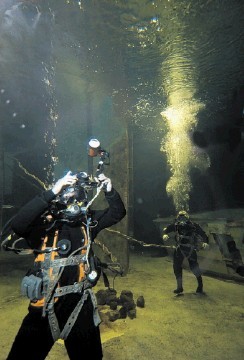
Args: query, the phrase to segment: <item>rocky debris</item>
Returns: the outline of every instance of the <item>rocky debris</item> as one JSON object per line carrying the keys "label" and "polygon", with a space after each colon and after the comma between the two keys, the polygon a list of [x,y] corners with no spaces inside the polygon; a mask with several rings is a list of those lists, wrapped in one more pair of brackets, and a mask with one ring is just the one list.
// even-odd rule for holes
{"label": "rocky debris", "polygon": [[143,296],[139,296],[136,303],[137,307],[144,308],[145,306],[145,300]]}
{"label": "rocky debris", "polygon": [[136,302],[134,300],[132,291],[128,290],[122,290],[119,296],[117,296],[117,291],[114,289],[107,288],[109,289],[99,290],[97,291],[96,295],[98,306],[108,306],[111,311],[107,311],[106,315],[109,321],[113,322],[119,319],[124,319],[128,316],[131,320],[132,319],[136,318],[136,307],[145,308],[145,301],[143,296],[139,296]]}

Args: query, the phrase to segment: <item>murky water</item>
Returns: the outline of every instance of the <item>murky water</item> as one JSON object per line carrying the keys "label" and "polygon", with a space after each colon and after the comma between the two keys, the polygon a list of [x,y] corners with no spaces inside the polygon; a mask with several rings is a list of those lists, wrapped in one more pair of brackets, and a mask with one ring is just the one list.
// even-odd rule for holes
{"label": "murky water", "polygon": [[[178,208],[184,207],[195,213],[224,208],[228,216],[228,209],[244,207],[243,123],[244,33],[244,3],[240,0],[157,0],[153,1],[141,0],[79,0],[1,0],[0,5],[0,108],[1,112],[0,133],[0,159],[1,227],[17,210],[20,206],[52,182],[54,178],[70,169],[91,170],[91,164],[87,158],[87,140],[93,136],[98,137],[105,149],[111,151],[111,164],[106,169],[116,187],[120,190],[128,208],[127,221],[122,230],[145,242],[160,243],[159,234],[153,222],[155,218],[173,216]],[[23,265],[21,260],[10,278],[3,270],[5,298],[4,309],[8,301],[18,301],[17,291],[18,281]],[[222,308],[217,307],[221,302],[222,293],[214,292],[218,286],[209,282],[213,295],[205,309],[210,310],[213,303],[220,320]],[[228,356],[240,359],[240,345],[234,354],[228,346],[227,331],[221,340]],[[223,308],[234,307],[236,323],[240,324],[241,315],[239,307],[229,299]],[[154,320],[161,311],[160,297],[157,297],[158,313],[152,315]],[[168,341],[168,360],[175,355]],[[236,299],[240,298],[239,288],[234,287]],[[213,324],[206,320],[204,331]],[[154,275],[159,279],[162,273],[158,272]],[[10,299],[6,293],[6,289],[11,291]],[[227,325],[233,330],[231,320]],[[228,285],[221,290],[229,291]],[[206,360],[210,356],[206,349]],[[204,341],[200,347],[204,351]],[[11,330],[12,339],[15,333]]]}
{"label": "murky water", "polygon": [[[88,136],[93,133],[99,134],[105,144],[111,144],[113,134],[123,135],[129,126],[134,135],[133,146],[135,154],[142,151],[142,141],[156,148],[156,152],[146,154],[148,159],[157,157],[157,168],[163,160],[167,174],[162,176],[166,192],[159,195],[163,201],[169,199],[167,208],[191,207],[195,212],[202,207],[189,200],[191,192],[196,196],[198,191],[194,182],[206,172],[211,184],[204,207],[239,205],[244,196],[235,194],[235,185],[241,183],[242,174],[239,170],[241,154],[226,154],[230,145],[235,149],[240,145],[242,129],[241,115],[243,102],[238,95],[243,84],[243,36],[243,2],[236,0],[232,2],[226,0],[202,1],[89,1],[25,1],[3,0],[1,4],[1,50],[0,54],[1,92],[1,105],[5,120],[2,125],[1,146],[7,155],[15,156],[34,173],[48,183],[65,168],[84,167],[84,161],[79,158],[80,148],[84,148]],[[185,125],[182,138],[176,140],[171,126],[164,115],[170,113],[178,116]],[[39,162],[45,173],[45,178],[38,167],[26,160],[28,149],[32,149],[33,157],[39,156]],[[221,178],[226,171],[221,164],[223,158],[234,163],[223,184]],[[137,172],[142,172],[141,161],[134,155],[134,160],[131,164],[135,181]],[[167,216],[167,212],[157,203],[152,218],[160,212]],[[175,141],[179,144],[178,149],[184,148],[178,155],[174,148],[169,148]],[[212,187],[220,186],[221,190],[215,200]],[[153,212],[149,198],[144,196],[144,200]],[[177,163],[184,163],[184,170],[179,170]],[[161,186],[155,176],[156,188]],[[133,191],[137,192],[137,182]],[[231,196],[227,189],[231,187]],[[234,185],[229,178],[234,178]]]}

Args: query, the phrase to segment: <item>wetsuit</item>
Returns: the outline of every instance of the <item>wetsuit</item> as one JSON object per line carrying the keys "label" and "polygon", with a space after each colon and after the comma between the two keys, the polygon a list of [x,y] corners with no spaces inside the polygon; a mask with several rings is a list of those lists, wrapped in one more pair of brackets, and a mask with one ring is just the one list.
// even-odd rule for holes
{"label": "wetsuit", "polygon": [[[71,247],[68,254],[62,255],[62,257],[66,257],[75,250],[81,247],[84,239],[81,229],[82,221],[70,223],[57,221],[54,226],[50,229],[50,225],[42,215],[49,207],[55,196],[50,189],[37,196],[23,207],[12,220],[11,225],[16,234],[26,239],[32,249],[39,249],[45,236],[48,235],[49,239],[53,239],[54,232],[58,230],[58,241],[64,239],[70,243]],[[47,316],[43,316],[43,307],[37,306],[34,302],[30,302],[29,311],[24,319],[15,339],[9,354],[6,360],[16,360],[22,358],[26,360],[44,360],[51,349],[55,341],[52,335]],[[83,304],[68,336],[64,341],[67,352],[71,360],[79,360],[84,359],[86,353],[92,359],[96,360],[103,359],[99,325],[94,323],[94,303],[92,300],[92,293],[89,293]],[[120,196],[114,188],[109,192],[104,194],[109,206],[103,210],[90,210],[90,217],[92,221],[91,232],[92,242],[100,231],[117,223],[125,216],[126,212],[125,208]],[[71,314],[81,299],[82,292],[70,293],[58,298],[54,305],[54,309],[60,329],[62,330]],[[78,276],[79,266],[65,266],[59,281],[59,286],[67,286],[76,283]]]}
{"label": "wetsuit", "polygon": [[172,232],[175,232],[176,245],[173,256],[173,268],[174,272],[177,282],[177,289],[173,292],[178,293],[183,292],[182,281],[182,267],[184,258],[187,258],[189,265],[190,269],[197,278],[198,284],[197,292],[202,292],[203,285],[202,282],[201,271],[199,267],[197,253],[200,243],[209,243],[208,237],[204,231],[198,224],[189,220],[182,224],[176,222],[167,226],[167,227],[163,229],[163,234],[168,234]]}

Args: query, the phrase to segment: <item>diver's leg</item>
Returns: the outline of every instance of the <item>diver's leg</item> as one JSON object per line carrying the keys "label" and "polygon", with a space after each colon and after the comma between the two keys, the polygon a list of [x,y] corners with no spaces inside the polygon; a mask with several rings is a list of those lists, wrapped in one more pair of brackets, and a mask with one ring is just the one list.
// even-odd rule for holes
{"label": "diver's leg", "polygon": [[19,359],[30,360],[44,360],[52,347],[54,342],[49,328],[48,319],[42,317],[41,311],[30,311],[24,319],[18,332],[13,343],[10,351],[6,360],[15,360]]}
{"label": "diver's leg", "polygon": [[203,293],[203,284],[202,273],[199,266],[197,259],[197,254],[196,250],[194,250],[189,258],[188,257],[189,266],[191,270],[196,277],[198,286],[197,285],[196,293]]}
{"label": "diver's leg", "polygon": [[203,293],[203,282],[202,277],[201,275],[197,277],[198,287],[197,285],[196,293]]}
{"label": "diver's leg", "polygon": [[183,292],[183,288],[182,271],[182,266],[184,258],[184,257],[179,248],[178,248],[174,251],[173,260],[173,268],[176,279],[177,284],[177,288],[174,291],[174,293],[179,294]]}
{"label": "diver's leg", "polygon": [[94,326],[93,309],[93,305],[89,297],[85,302],[81,310],[75,323],[72,328],[70,333],[67,338],[64,342],[70,360],[78,360],[85,359],[86,355],[84,354],[89,354],[89,358],[93,360],[101,360],[103,357],[99,326]]}

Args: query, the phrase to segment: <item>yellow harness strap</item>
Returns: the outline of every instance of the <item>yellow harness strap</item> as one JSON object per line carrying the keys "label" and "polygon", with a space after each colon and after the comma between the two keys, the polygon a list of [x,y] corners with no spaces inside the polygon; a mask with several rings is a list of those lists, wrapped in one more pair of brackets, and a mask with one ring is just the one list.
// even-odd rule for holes
{"label": "yellow harness strap", "polygon": [[[86,274],[87,266],[89,265],[82,263],[80,263],[79,266],[79,271],[78,282],[80,282],[85,278]],[[84,254],[84,257],[87,252],[88,240],[87,234],[83,226],[82,225],[81,229],[84,241],[84,245],[83,243],[84,248],[85,249],[81,250],[81,254]]]}
{"label": "yellow harness strap", "polygon": [[[88,264],[82,262],[78,264],[79,268],[79,272],[77,281],[78,283],[82,281],[86,276],[86,271],[88,268]],[[88,240],[88,238],[85,230],[83,226],[82,225],[81,230],[84,240],[83,245],[83,249],[81,250],[81,254],[85,256],[87,252]],[[37,307],[43,307],[45,304],[45,297],[43,297],[43,298],[34,302],[31,301],[31,305]],[[44,252],[39,254],[38,254],[36,258],[35,259],[35,263],[42,262],[46,261],[45,260],[46,253]],[[53,242],[52,247],[54,250],[57,246],[58,234],[58,230],[56,230],[55,233]],[[43,245],[42,243],[41,250],[43,251],[47,249],[48,236],[46,236],[43,240]],[[51,261],[52,261],[59,256],[57,251],[51,251]],[[49,277],[51,280],[53,273],[53,269],[54,268],[50,267],[49,272]],[[55,303],[58,299],[58,297],[55,297],[54,299]],[[58,287],[60,287],[59,284]]]}

